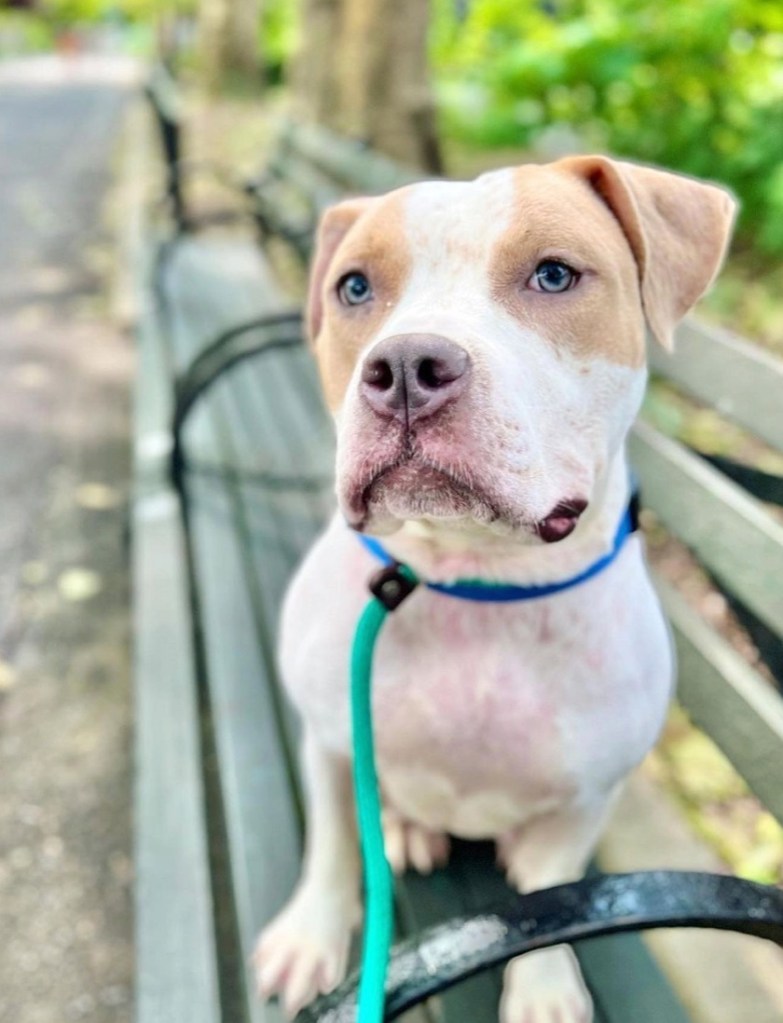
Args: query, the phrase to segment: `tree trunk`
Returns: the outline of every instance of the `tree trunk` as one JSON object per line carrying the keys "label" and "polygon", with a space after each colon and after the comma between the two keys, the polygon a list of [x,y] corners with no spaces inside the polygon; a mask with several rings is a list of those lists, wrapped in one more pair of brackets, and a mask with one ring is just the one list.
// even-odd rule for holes
{"label": "tree trunk", "polygon": [[361,141],[401,162],[437,173],[442,171],[429,78],[428,53],[429,0],[306,0],[303,11],[302,42],[294,77],[298,114]]}
{"label": "tree trunk", "polygon": [[262,67],[259,39],[260,0],[200,0],[198,31],[198,44],[202,77],[207,90],[217,92],[232,79],[242,78],[260,80]]}
{"label": "tree trunk", "polygon": [[290,76],[293,94],[295,116],[318,123],[337,130],[336,118],[337,108],[339,56],[335,51],[341,18],[343,0],[302,0],[300,14],[300,43]]}
{"label": "tree trunk", "polygon": [[226,9],[225,0],[201,0],[199,8],[198,25],[198,44],[200,71],[205,87],[211,92],[218,92],[222,79],[222,42]]}
{"label": "tree trunk", "polygon": [[224,27],[224,37],[223,56],[224,66],[229,74],[236,74],[250,80],[260,81],[262,73],[260,34],[261,0],[227,0],[227,9]]}

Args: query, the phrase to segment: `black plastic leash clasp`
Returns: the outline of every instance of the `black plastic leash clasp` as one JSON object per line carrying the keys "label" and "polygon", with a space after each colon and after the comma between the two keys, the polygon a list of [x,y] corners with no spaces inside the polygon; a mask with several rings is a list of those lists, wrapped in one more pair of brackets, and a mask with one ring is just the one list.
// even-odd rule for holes
{"label": "black plastic leash clasp", "polygon": [[418,581],[404,571],[402,566],[398,562],[394,562],[381,569],[372,576],[369,583],[369,588],[372,593],[384,606],[390,612],[395,610],[418,586]]}

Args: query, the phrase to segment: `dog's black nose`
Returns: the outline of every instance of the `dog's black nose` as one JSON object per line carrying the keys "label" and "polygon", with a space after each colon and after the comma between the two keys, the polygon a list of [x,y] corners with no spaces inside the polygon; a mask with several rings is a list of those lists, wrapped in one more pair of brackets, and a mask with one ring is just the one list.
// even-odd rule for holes
{"label": "dog's black nose", "polygon": [[470,364],[468,353],[455,343],[441,336],[425,334],[404,334],[387,338],[375,346],[365,359],[361,374],[361,392],[373,411],[384,417],[397,419],[408,424],[431,416],[460,396],[467,386]]}

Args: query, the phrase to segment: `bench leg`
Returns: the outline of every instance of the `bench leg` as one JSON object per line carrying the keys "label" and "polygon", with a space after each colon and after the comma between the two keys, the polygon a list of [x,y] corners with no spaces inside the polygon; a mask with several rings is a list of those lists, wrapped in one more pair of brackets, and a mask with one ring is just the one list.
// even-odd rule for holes
{"label": "bench leg", "polygon": [[[535,819],[498,843],[499,857],[505,864],[510,882],[522,892],[528,892],[576,880],[583,876],[617,794],[617,789],[608,799],[586,807],[573,807]],[[593,1017],[592,1003],[575,956],[570,947],[562,945],[513,960],[506,969],[500,1013],[501,1023],[589,1023]]]}
{"label": "bench leg", "polygon": [[302,777],[307,805],[307,820],[304,865],[301,879],[290,901],[260,936],[254,957],[258,987],[262,997],[280,996],[287,1014],[292,1017],[319,993],[327,993],[336,987],[345,975],[352,932],[359,922],[361,870],[353,800],[350,761],[324,751],[307,729],[303,740]]}

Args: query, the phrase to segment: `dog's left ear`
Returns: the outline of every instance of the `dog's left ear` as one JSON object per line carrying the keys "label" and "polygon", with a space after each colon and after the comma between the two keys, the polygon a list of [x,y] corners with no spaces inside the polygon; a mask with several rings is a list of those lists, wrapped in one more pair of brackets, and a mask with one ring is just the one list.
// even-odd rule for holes
{"label": "dog's left ear", "polygon": [[313,260],[311,264],[306,309],[306,324],[310,344],[314,345],[321,328],[323,315],[323,287],[327,273],[338,247],[350,229],[375,200],[369,196],[344,201],[325,210],[319,223]]}
{"label": "dog's left ear", "polygon": [[622,227],[639,268],[642,303],[651,333],[668,350],[672,350],[674,327],[707,290],[721,266],[729,240],[737,205],[732,195],[723,188],[692,178],[598,156],[584,156],[560,160],[556,166],[584,178],[609,207]]}

